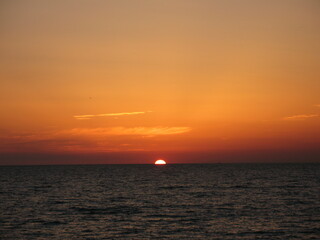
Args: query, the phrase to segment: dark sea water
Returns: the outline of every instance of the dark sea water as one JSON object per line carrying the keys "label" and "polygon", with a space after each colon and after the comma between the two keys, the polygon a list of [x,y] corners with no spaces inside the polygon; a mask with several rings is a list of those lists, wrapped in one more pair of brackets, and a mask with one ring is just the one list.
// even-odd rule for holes
{"label": "dark sea water", "polygon": [[320,164],[200,164],[198,165],[168,165],[164,166],[144,165],[41,166],[28,166],[0,167],[0,239],[175,239],[320,239]]}

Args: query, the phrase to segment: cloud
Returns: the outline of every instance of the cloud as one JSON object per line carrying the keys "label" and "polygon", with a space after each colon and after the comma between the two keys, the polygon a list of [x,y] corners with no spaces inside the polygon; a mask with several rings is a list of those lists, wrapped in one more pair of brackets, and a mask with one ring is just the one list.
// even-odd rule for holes
{"label": "cloud", "polygon": [[9,132],[0,136],[0,152],[40,152],[44,151],[63,152],[103,152],[126,151],[142,151],[154,147],[152,137],[161,136],[171,136],[177,134],[182,134],[191,131],[191,127],[159,127],[121,127],[99,128],[77,128],[53,131],[55,130],[31,132]]}
{"label": "cloud", "polygon": [[112,128],[110,132],[113,135],[139,135],[150,136],[165,135],[169,135],[185,133],[190,131],[192,129],[189,127],[142,127],[128,128],[119,127],[115,128]]}
{"label": "cloud", "polygon": [[108,128],[78,128],[68,129],[57,131],[30,132],[8,133],[0,136],[0,142],[11,142],[22,143],[42,141],[48,141],[60,139],[66,139],[70,140],[75,139],[97,139],[112,136],[149,136],[149,137],[165,135],[172,135],[185,133],[191,131],[191,127],[134,127],[130,128],[124,127],[112,127]]}
{"label": "cloud", "polygon": [[114,113],[108,113],[92,115],[76,115],[73,117],[79,120],[86,120],[91,119],[95,117],[114,117],[128,115],[132,115],[145,114],[150,112],[152,111],[148,111],[144,112],[130,112]]}
{"label": "cloud", "polygon": [[150,137],[162,135],[169,135],[180,134],[185,133],[191,131],[191,127],[136,127],[132,128],[118,127],[114,127],[112,128],[76,128],[69,130],[63,132],[66,134],[74,135],[89,136],[130,136],[134,135],[139,136],[148,136]]}
{"label": "cloud", "polygon": [[320,115],[317,114],[304,114],[300,115],[296,115],[283,118],[283,120],[304,120],[317,117]]}

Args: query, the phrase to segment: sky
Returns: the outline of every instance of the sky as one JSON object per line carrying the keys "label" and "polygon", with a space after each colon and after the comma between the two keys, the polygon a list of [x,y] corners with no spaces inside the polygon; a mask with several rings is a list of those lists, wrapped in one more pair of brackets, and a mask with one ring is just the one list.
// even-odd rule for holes
{"label": "sky", "polygon": [[316,0],[242,0],[89,0],[2,0],[0,7],[0,164],[51,164],[130,163],[151,163],[158,158],[163,158],[172,163],[291,161],[320,161],[320,2]]}

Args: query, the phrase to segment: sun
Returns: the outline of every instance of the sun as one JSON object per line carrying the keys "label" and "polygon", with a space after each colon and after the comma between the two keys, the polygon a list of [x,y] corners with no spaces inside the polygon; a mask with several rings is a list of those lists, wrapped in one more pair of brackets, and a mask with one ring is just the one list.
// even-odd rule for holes
{"label": "sun", "polygon": [[155,165],[164,165],[167,163],[163,160],[159,159],[160,160],[155,161]]}

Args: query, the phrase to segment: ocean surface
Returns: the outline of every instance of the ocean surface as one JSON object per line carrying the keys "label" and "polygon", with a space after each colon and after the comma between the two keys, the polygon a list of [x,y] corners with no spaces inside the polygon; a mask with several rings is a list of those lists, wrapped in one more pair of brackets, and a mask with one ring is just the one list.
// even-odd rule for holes
{"label": "ocean surface", "polygon": [[164,166],[146,165],[89,165],[67,166],[0,166],[0,239],[7,239],[320,239],[320,164],[193,164],[171,165]]}

